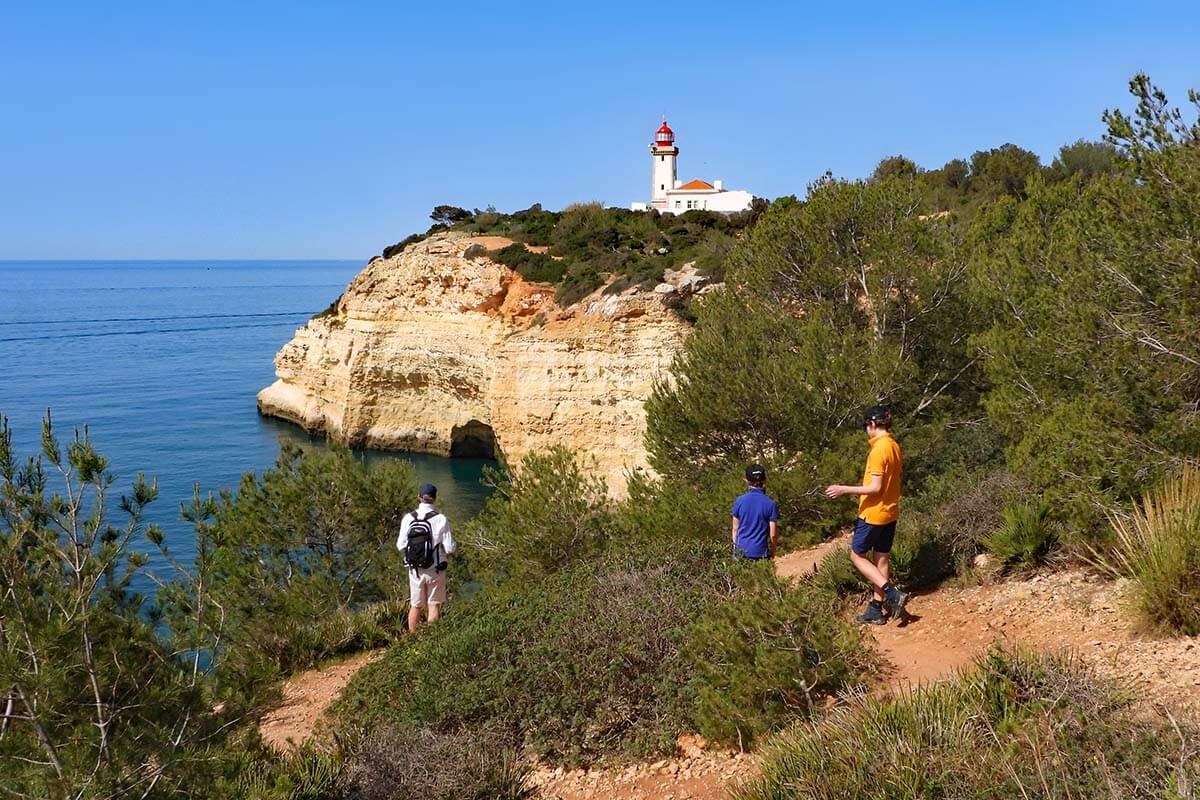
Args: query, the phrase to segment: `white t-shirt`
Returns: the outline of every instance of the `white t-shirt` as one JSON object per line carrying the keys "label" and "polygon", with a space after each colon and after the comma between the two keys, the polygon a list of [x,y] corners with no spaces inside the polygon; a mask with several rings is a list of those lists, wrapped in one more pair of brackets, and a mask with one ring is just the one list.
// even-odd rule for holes
{"label": "white t-shirt", "polygon": [[[440,547],[443,554],[453,553],[456,548],[448,520],[444,514],[438,513],[428,519],[432,534],[432,542],[435,550]],[[409,529],[414,519],[413,512],[410,512],[403,517],[396,546],[399,551],[403,553],[407,547]],[[437,509],[431,504],[422,502],[418,506],[416,512],[419,516],[424,517]]]}

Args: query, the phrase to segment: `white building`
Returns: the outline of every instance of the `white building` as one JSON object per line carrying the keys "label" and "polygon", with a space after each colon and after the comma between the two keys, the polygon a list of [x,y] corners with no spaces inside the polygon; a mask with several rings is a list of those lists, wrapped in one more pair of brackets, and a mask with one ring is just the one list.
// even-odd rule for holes
{"label": "white building", "polygon": [[725,189],[721,180],[716,180],[711,183],[699,179],[684,183],[677,179],[677,158],[679,150],[675,145],[675,135],[664,119],[663,123],[656,133],[655,140],[650,146],[652,161],[651,203],[635,202],[630,205],[632,210],[643,211],[653,208],[665,213],[681,214],[689,210],[699,209],[727,213],[732,213],[749,209],[754,196],[748,191]]}

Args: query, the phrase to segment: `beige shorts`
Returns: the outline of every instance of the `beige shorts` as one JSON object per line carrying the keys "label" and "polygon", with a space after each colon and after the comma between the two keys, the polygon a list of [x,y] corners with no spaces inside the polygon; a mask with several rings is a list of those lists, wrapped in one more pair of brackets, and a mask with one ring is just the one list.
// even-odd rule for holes
{"label": "beige shorts", "polygon": [[446,601],[446,570],[439,572],[433,569],[427,570],[409,570],[410,605],[415,608],[424,608],[428,603],[441,604]]}

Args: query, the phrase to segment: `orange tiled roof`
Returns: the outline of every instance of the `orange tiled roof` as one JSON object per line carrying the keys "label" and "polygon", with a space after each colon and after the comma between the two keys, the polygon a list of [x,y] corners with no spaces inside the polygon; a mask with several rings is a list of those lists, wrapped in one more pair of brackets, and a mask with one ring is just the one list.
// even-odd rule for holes
{"label": "orange tiled roof", "polygon": [[701,180],[697,179],[680,186],[678,190],[710,190],[715,189],[713,185]]}

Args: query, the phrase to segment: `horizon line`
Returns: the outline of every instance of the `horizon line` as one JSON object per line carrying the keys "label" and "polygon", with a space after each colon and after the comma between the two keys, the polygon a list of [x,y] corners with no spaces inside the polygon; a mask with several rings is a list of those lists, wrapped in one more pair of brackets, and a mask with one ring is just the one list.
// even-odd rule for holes
{"label": "horizon line", "polygon": [[11,263],[70,263],[77,262],[100,263],[155,262],[186,263],[235,262],[266,262],[275,261],[298,262],[345,261],[356,261],[365,260],[361,257],[341,258],[293,258],[279,257],[269,258],[265,257],[245,258],[232,257],[214,258],[154,258],[150,257],[136,258],[94,258],[82,257],[80,258],[0,258],[0,264]]}

